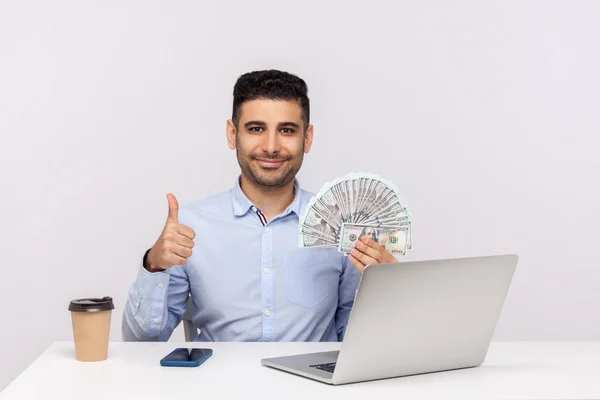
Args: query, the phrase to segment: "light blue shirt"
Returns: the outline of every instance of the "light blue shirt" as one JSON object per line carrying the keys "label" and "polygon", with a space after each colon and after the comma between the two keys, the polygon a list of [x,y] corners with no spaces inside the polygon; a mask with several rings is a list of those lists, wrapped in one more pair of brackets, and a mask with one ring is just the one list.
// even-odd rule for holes
{"label": "light blue shirt", "polygon": [[167,341],[181,320],[190,294],[194,305],[193,323],[201,331],[194,341],[340,341],[343,337],[361,274],[337,248],[300,248],[298,244],[299,220],[313,194],[300,189],[298,181],[294,181],[295,199],[284,212],[267,222],[263,214],[242,192],[238,179],[230,190],[181,207],[179,211],[179,222],[193,229],[196,234],[193,253],[184,266],[175,266],[163,272],[150,273],[140,264],[137,279],[130,287],[123,317],[122,336],[124,341]]}

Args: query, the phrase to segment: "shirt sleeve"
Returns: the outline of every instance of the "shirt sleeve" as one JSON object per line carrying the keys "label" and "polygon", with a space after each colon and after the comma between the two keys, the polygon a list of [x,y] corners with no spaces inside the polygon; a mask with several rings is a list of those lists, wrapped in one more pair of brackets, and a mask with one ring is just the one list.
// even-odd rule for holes
{"label": "shirt sleeve", "polygon": [[340,280],[338,298],[338,304],[335,317],[336,328],[339,341],[342,341],[345,333],[346,328],[354,301],[359,281],[360,281],[360,272],[349,262],[348,257],[344,257],[342,264],[342,273],[340,276]]}
{"label": "shirt sleeve", "polygon": [[123,341],[168,341],[173,331],[181,321],[186,309],[189,292],[189,281],[186,266],[174,266],[164,271],[151,273],[145,269],[143,263],[139,266],[137,280],[130,286],[123,316],[121,333]]}

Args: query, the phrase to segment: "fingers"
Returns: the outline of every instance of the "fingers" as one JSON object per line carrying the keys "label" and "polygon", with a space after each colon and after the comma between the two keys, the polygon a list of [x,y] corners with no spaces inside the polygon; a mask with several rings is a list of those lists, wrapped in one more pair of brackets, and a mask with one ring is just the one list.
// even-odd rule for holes
{"label": "fingers", "polygon": [[177,242],[180,246],[185,247],[191,249],[194,247],[194,241],[182,235],[179,235]]}
{"label": "fingers", "polygon": [[178,216],[179,206],[178,202],[176,198],[173,194],[169,193],[167,196],[169,209],[168,214],[167,222],[167,226],[171,225],[175,226],[176,232],[192,240],[195,238],[195,232],[190,228],[182,224],[179,224]]}
{"label": "fingers", "polygon": [[386,248],[384,244],[385,244],[386,238],[382,238],[382,243],[378,243],[371,239],[366,237],[362,237],[361,240],[355,243],[355,249],[358,250],[358,253],[362,254],[366,257],[360,260],[364,263],[372,263],[370,264],[379,263],[397,263],[398,261],[395,256],[390,253]]}
{"label": "fingers", "polygon": [[382,244],[380,244],[366,236],[362,236],[361,238],[361,242],[381,253],[386,252],[385,243],[382,239]]}
{"label": "fingers", "polygon": [[195,234],[194,230],[184,225],[180,224],[177,227],[177,231],[179,234],[184,236],[192,240],[195,238]]}
{"label": "fingers", "polygon": [[351,249],[349,256],[350,255],[352,255],[356,260],[360,261],[363,265],[374,264],[378,263],[380,262],[376,259],[360,251],[356,248]]}
{"label": "fingers", "polygon": [[178,222],[178,213],[179,205],[177,200],[173,194],[169,193],[168,195],[167,193],[168,205],[169,207],[168,216],[167,220],[173,222]]}
{"label": "fingers", "polygon": [[177,200],[173,194],[169,193],[167,196],[169,210],[167,219],[163,231],[148,255],[148,260],[150,271],[164,270],[176,265],[185,265],[191,256],[194,245],[195,232],[191,228],[179,223],[178,215],[179,209],[179,205]]}
{"label": "fingers", "polygon": [[[164,243],[164,247],[170,251],[176,251],[179,247],[188,249],[192,250],[195,244],[194,241],[187,237],[178,233],[171,232],[166,234],[165,234],[163,239]],[[183,254],[177,253],[183,256]]]}
{"label": "fingers", "polygon": [[366,238],[372,242],[372,243],[367,242],[363,239],[355,242],[355,246],[357,250],[375,260],[380,261],[382,257],[382,253],[377,249],[374,246],[376,243],[370,239]]}
{"label": "fingers", "polygon": [[366,266],[362,262],[358,260],[351,254],[350,255],[349,253],[348,258],[358,271],[362,274]]}
{"label": "fingers", "polygon": [[171,268],[172,266],[179,265],[184,265],[187,263],[187,259],[183,257],[177,255],[173,253],[171,253],[167,258],[165,261],[171,266],[167,268]]}
{"label": "fingers", "polygon": [[187,258],[189,258],[192,254],[192,248],[187,247],[179,245],[173,247],[172,252],[174,254],[184,259],[184,263],[187,262]]}

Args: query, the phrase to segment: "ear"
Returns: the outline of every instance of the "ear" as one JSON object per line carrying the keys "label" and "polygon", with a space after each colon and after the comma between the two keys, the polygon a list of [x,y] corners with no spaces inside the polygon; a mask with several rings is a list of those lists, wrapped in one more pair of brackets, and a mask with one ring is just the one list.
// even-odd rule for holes
{"label": "ear", "polygon": [[236,148],[236,133],[237,131],[235,126],[232,120],[228,119],[226,125],[226,135],[228,146],[231,150],[232,150]]}
{"label": "ear", "polygon": [[304,153],[308,154],[312,146],[314,135],[314,129],[312,124],[310,125],[309,125],[304,136]]}

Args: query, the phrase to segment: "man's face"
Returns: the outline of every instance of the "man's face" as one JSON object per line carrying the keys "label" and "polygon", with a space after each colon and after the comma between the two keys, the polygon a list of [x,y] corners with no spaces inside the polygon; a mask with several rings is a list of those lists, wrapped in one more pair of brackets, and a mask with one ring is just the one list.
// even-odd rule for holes
{"label": "man's face", "polygon": [[236,150],[237,157],[243,174],[254,183],[266,187],[274,188],[283,186],[293,180],[302,165],[304,153],[308,153],[312,144],[313,130],[310,124],[305,134],[302,118],[302,109],[297,101],[257,99],[246,102],[242,105],[240,119],[237,128],[228,120],[227,136],[229,147]]}

